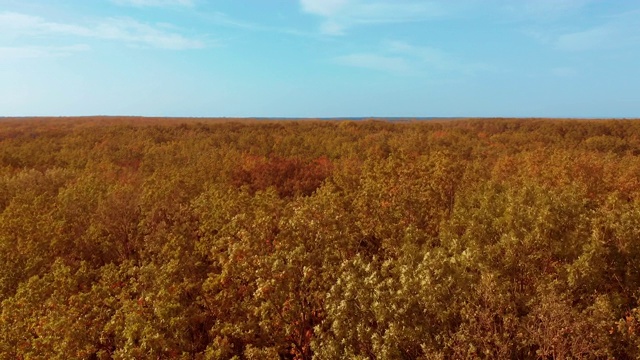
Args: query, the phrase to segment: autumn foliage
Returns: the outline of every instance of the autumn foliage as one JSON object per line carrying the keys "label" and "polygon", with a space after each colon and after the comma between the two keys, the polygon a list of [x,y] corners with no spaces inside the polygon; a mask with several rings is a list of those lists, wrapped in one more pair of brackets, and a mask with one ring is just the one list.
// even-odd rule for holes
{"label": "autumn foliage", "polygon": [[0,359],[634,359],[640,356],[640,122],[628,120],[466,119],[445,121],[268,121],[227,119],[61,118],[53,119],[0,119]]}
{"label": "autumn foliage", "polygon": [[296,195],[311,195],[331,173],[331,162],[325,155],[308,162],[298,158],[283,158],[278,156],[267,158],[262,158],[254,156],[245,156],[238,167],[233,170],[232,183],[239,187],[246,186],[251,193],[266,190],[272,186],[280,196],[289,197]]}

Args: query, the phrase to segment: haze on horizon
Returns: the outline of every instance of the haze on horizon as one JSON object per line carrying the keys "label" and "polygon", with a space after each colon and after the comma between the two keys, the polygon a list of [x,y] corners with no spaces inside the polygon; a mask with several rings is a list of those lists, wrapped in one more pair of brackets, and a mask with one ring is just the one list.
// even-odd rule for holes
{"label": "haze on horizon", "polygon": [[640,117],[640,21],[640,2],[629,0],[433,0],[244,0],[102,0],[90,1],[0,0],[0,116],[53,116],[104,115],[226,117],[450,117]]}

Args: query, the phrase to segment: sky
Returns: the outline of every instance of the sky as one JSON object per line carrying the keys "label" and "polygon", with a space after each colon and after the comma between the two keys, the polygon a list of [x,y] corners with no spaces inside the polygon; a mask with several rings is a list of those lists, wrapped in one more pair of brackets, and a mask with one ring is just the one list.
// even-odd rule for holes
{"label": "sky", "polygon": [[214,117],[542,117],[640,118],[640,0],[151,0],[0,0],[0,116],[53,116],[108,115]]}

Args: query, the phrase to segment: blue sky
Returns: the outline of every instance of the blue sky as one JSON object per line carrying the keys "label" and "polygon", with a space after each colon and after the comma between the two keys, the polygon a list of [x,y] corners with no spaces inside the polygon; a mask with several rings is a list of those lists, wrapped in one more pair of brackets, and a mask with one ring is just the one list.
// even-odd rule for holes
{"label": "blue sky", "polygon": [[467,116],[490,117],[640,117],[640,1],[628,0],[289,0],[0,0],[0,116],[71,115],[117,115],[226,117]]}

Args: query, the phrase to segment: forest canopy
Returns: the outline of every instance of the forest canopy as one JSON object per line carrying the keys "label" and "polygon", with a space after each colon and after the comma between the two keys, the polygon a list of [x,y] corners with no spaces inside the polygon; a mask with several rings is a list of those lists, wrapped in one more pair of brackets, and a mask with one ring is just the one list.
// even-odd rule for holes
{"label": "forest canopy", "polygon": [[0,359],[614,359],[640,358],[640,122],[628,120],[465,119],[445,121],[297,121],[118,118],[0,119]]}

